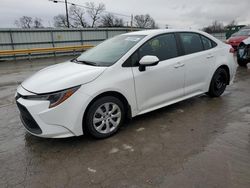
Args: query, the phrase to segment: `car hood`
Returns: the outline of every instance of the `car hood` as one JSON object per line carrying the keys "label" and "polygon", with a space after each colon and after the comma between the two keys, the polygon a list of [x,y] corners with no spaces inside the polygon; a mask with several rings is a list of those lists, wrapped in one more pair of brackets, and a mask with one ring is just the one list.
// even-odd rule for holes
{"label": "car hood", "polygon": [[58,91],[76,86],[88,83],[92,81],[102,74],[107,67],[100,67],[82,64],[79,64],[71,62],[64,62],[66,63],[61,63],[56,65],[50,66],[41,70],[30,77],[21,84],[23,88],[24,88],[29,91],[37,94],[48,93]]}

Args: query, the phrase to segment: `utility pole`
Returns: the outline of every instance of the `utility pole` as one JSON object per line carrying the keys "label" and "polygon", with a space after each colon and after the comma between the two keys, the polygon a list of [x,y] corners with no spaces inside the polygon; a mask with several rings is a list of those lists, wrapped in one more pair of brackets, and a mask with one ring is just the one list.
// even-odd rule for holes
{"label": "utility pole", "polygon": [[[69,18],[68,9],[68,4],[67,0],[65,0],[64,3],[65,3],[66,13],[66,17],[67,27],[70,28]],[[63,1],[57,0],[48,0],[54,3],[63,3]]]}
{"label": "utility pole", "polygon": [[66,13],[67,25],[69,29],[70,27],[69,19],[68,10],[68,4],[67,0],[65,0]]}
{"label": "utility pole", "polygon": [[134,17],[133,19],[133,13],[131,16],[131,32],[133,29],[133,21]]}

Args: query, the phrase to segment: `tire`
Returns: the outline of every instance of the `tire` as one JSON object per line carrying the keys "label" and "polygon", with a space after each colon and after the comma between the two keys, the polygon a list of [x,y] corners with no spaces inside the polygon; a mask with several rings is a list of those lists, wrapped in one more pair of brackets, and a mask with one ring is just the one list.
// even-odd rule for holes
{"label": "tire", "polygon": [[107,138],[111,136],[117,132],[122,124],[123,124],[125,116],[124,106],[123,104],[118,98],[110,96],[106,96],[96,100],[96,101],[92,103],[88,110],[86,114],[85,121],[83,126],[85,126],[84,129],[85,130],[93,137],[98,139],[102,139]]}
{"label": "tire", "polygon": [[211,97],[217,97],[221,96],[224,92],[226,88],[228,82],[229,76],[226,70],[222,68],[220,68],[216,70],[212,78],[210,85],[209,90],[207,94]]}
{"label": "tire", "polygon": [[238,58],[237,61],[239,66],[244,67],[246,67],[248,62]]}

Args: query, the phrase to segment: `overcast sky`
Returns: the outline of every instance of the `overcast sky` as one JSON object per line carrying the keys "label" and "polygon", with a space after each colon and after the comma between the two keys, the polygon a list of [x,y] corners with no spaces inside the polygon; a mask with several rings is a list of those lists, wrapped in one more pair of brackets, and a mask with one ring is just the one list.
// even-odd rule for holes
{"label": "overcast sky", "polygon": [[[198,29],[208,25],[214,20],[218,20],[225,24],[235,19],[240,24],[250,24],[250,0],[136,0],[105,0],[101,1],[97,0],[91,0],[96,3],[103,2],[106,6],[106,10],[128,15],[135,14],[144,14],[149,13],[156,21],[160,27],[164,27],[167,24],[173,27],[189,27]],[[5,28],[14,27],[14,21],[23,15],[42,18],[44,26],[53,26],[53,17],[58,14],[65,14],[65,9],[64,4],[57,4],[50,2],[47,0],[1,0],[0,13],[0,27]],[[71,2],[84,5],[89,0],[67,0]]]}

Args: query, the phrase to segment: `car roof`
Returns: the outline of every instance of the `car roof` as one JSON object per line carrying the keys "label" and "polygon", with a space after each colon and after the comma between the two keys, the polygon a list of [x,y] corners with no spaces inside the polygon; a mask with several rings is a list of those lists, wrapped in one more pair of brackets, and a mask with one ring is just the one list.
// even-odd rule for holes
{"label": "car roof", "polygon": [[124,34],[125,35],[144,35],[149,36],[153,35],[152,36],[166,33],[179,32],[190,32],[203,33],[202,31],[187,29],[148,29],[150,30],[145,30],[132,32]]}
{"label": "car roof", "polygon": [[220,41],[220,40],[209,34],[205,32],[199,30],[187,29],[147,29],[149,30],[144,30],[132,32],[126,33],[121,35],[129,36],[132,35],[142,35],[146,36],[150,38],[161,34],[177,32],[192,32],[200,34],[205,36],[211,39],[219,45],[224,45],[224,43]]}

